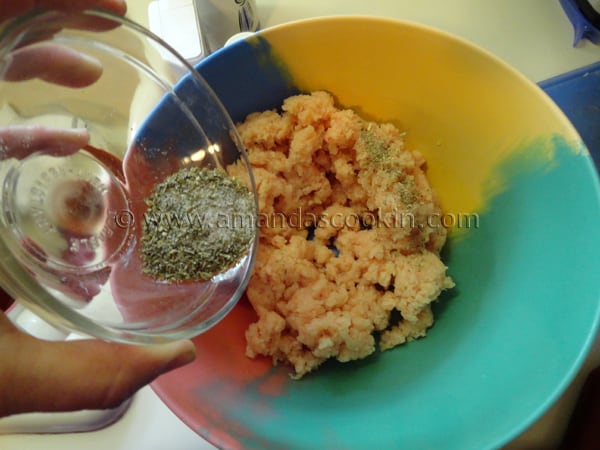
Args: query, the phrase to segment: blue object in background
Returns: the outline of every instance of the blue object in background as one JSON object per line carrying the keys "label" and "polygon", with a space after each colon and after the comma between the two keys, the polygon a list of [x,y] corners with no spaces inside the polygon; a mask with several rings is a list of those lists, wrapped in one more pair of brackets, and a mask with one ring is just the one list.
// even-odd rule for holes
{"label": "blue object in background", "polygon": [[600,14],[588,0],[560,0],[561,5],[573,25],[575,34],[573,46],[577,46],[581,39],[587,39],[595,44],[600,44]]}
{"label": "blue object in background", "polygon": [[588,148],[597,168],[600,172],[600,62],[538,83],[557,104],[574,125]]}

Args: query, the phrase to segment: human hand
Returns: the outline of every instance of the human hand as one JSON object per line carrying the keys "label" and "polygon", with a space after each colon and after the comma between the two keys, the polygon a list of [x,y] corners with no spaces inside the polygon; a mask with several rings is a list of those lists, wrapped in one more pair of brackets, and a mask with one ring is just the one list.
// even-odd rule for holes
{"label": "human hand", "polygon": [[[92,340],[64,342],[50,342],[37,339],[19,330],[0,311],[0,347],[4,351],[0,360],[0,417],[18,413],[40,411],[70,411],[82,409],[103,409],[117,406],[140,388],[161,374],[192,361],[195,357],[195,346],[188,340],[163,345],[135,346]],[[101,65],[93,59],[60,47],[38,49],[25,45],[14,53],[10,66],[4,68],[2,75],[6,80],[17,81],[35,77],[54,83],[76,88],[88,85],[96,81],[103,71]],[[89,142],[87,130],[61,130],[38,127],[11,127],[0,130],[0,161],[11,158],[23,158],[34,152],[45,152],[54,156],[67,155],[77,151]],[[69,11],[93,8],[103,8],[118,14],[125,14],[125,2],[117,0],[25,0],[0,0],[0,23],[12,17],[30,12],[37,8]],[[77,24],[90,29],[97,29],[94,24]]]}
{"label": "human hand", "polygon": [[40,412],[73,411],[83,409],[104,409],[118,406],[135,392],[161,374],[191,362],[195,356],[195,346],[189,341],[180,341],[167,344],[148,346],[136,346],[93,340],[83,340],[63,342],[50,342],[35,338],[17,329],[4,314],[0,314],[0,347],[2,351],[0,362],[0,417],[27,412]]}
{"label": "human hand", "polygon": [[37,9],[49,9],[72,12],[75,11],[82,11],[86,9],[97,8],[109,11],[119,15],[124,15],[127,8],[124,0],[81,0],[77,1],[69,0],[21,0],[17,1],[11,0],[0,0],[0,24],[9,19],[26,14]]}
{"label": "human hand", "polygon": [[[37,21],[35,28],[10,35],[8,47],[0,50],[0,76],[3,81],[15,84],[19,82],[34,79],[74,89],[91,86],[102,76],[103,66],[99,60],[87,54],[53,40],[54,35],[63,28],[103,31],[118,27],[119,21],[106,19],[96,16],[80,14],[82,10],[94,7],[109,11],[116,15],[125,13],[125,4],[116,0],[88,0],[76,4],[55,0],[38,0],[35,9],[30,11],[33,2],[12,4],[7,8],[34,15],[38,10],[50,10],[52,20]],[[51,156],[68,156],[84,148],[88,153],[97,150],[89,145],[90,137],[86,127],[81,129],[39,126],[8,125],[0,129],[0,161],[24,159],[30,155],[42,153]],[[61,274],[49,280],[47,286],[64,292],[77,301],[88,302],[97,295],[109,276],[109,271],[105,271],[92,280],[82,280],[79,276]],[[52,205],[53,210],[67,211],[60,225],[77,225],[70,211],[85,211],[82,198],[76,196],[82,191],[81,184],[74,184],[62,190],[68,194],[65,201],[80,200],[81,208]],[[64,259],[76,263],[95,257],[94,253],[83,249],[79,251],[65,251]],[[76,235],[82,229],[60,228],[65,239],[88,237]],[[8,89],[7,113],[9,124],[11,114],[20,115],[16,111],[11,113],[11,93]],[[18,20],[2,26],[18,28],[23,16],[18,16]],[[115,189],[114,184],[107,189],[109,201],[113,196]],[[0,11],[4,11],[6,0],[0,0]],[[120,234],[116,233],[108,239],[117,241]],[[85,217],[79,217],[81,222],[85,223]]]}
{"label": "human hand", "polygon": [[[46,45],[41,48],[29,45],[36,42],[26,41],[19,44],[19,48],[10,54],[11,60],[7,67],[2,67],[2,79],[9,81],[21,81],[36,77],[48,82],[73,87],[83,87],[91,84],[97,80],[103,72],[100,62],[88,56],[59,45]],[[0,26],[9,19],[39,10],[55,10],[59,12],[72,13],[94,8],[101,9],[119,15],[124,15],[127,8],[124,0],[87,0],[75,2],[71,0],[21,0],[17,2],[6,0],[0,0]],[[115,23],[97,18],[90,19],[75,15],[69,18],[69,28],[80,28],[92,31],[113,28]],[[46,33],[51,34],[57,31],[49,28]],[[36,36],[41,41],[45,36]]]}

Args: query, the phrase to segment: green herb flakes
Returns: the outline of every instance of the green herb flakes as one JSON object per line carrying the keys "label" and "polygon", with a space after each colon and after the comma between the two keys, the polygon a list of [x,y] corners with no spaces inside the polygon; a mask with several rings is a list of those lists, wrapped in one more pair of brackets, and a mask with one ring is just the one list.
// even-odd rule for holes
{"label": "green herb flakes", "polygon": [[232,266],[246,254],[255,236],[256,230],[256,206],[254,196],[242,182],[229,176],[222,170],[194,167],[183,169],[171,175],[155,187],[151,195],[146,199],[147,209],[143,222],[141,242],[142,272],[156,279],[167,282],[199,281],[208,279]]}
{"label": "green herb flakes", "polygon": [[365,146],[369,157],[369,162],[374,165],[381,166],[390,160],[390,148],[387,142],[368,127],[368,128],[362,130],[360,136],[360,143]]}

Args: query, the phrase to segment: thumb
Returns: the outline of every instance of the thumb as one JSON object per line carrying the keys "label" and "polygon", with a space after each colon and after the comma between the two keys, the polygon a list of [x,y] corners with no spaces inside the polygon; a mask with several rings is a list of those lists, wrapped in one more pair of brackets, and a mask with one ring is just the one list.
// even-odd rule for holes
{"label": "thumb", "polygon": [[0,348],[4,349],[0,363],[0,417],[17,413],[71,411],[83,409],[103,409],[116,407],[138,390],[160,375],[190,362],[195,358],[195,347],[191,341],[179,341],[167,344],[147,346],[137,346],[93,340],[62,342],[51,342],[39,340],[16,329],[4,315],[0,315]]}

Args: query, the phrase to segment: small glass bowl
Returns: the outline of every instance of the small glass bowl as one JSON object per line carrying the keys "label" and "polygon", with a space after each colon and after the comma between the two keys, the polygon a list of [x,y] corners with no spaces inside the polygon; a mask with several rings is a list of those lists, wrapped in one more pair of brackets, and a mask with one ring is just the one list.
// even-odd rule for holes
{"label": "small glass bowl", "polygon": [[[197,72],[169,46],[147,30],[124,18],[96,10],[72,14],[48,12],[33,14],[7,24],[0,31],[0,157],[0,284],[9,294],[51,324],[107,340],[135,343],[152,343],[195,336],[218,322],[240,300],[250,276],[258,243],[255,237],[239,261],[206,281],[160,282],[142,273],[140,247],[147,198],[157,183],[183,168],[196,166],[220,170],[234,163],[244,166],[245,181],[256,201],[256,192],[250,166],[232,121],[213,91]],[[256,220],[245,223],[256,238]]]}

